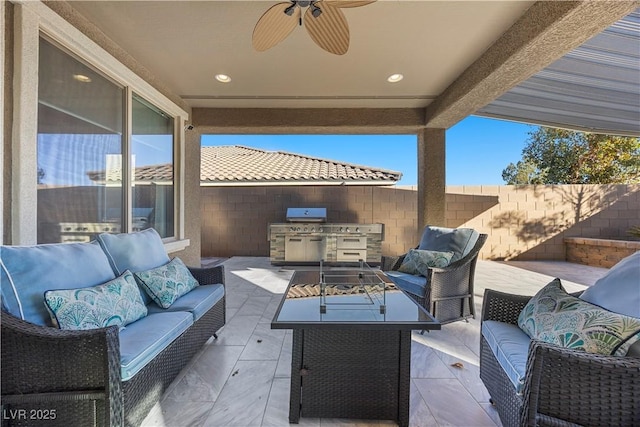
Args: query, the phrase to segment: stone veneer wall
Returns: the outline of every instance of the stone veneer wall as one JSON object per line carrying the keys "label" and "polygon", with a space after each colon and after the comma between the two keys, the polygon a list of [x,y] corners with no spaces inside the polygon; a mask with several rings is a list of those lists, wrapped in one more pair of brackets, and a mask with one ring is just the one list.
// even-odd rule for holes
{"label": "stone veneer wall", "polygon": [[599,239],[587,238],[572,237],[564,239],[566,247],[566,259],[571,262],[600,267],[610,268],[623,258],[627,257],[640,250],[640,241],[626,241],[607,239]]}
{"label": "stone veneer wall", "polygon": [[[446,197],[446,227],[471,227],[490,236],[480,254],[481,259],[566,260],[564,237],[578,237],[632,240],[625,232],[633,226],[640,225],[640,185],[564,185],[560,186],[448,186]],[[417,226],[417,190],[409,187],[319,186],[267,186],[263,187],[202,187],[202,256],[269,256],[268,223],[283,222],[287,207],[328,207],[328,222],[385,223],[385,239],[381,248],[384,255],[399,255],[417,244],[420,236]]]}

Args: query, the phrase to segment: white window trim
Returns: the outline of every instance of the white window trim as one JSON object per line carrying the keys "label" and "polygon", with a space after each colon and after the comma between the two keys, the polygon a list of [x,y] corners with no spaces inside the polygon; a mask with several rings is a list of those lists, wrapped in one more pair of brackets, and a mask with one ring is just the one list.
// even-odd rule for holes
{"label": "white window trim", "polygon": [[[13,166],[12,175],[12,245],[32,245],[37,243],[37,177],[35,172],[37,168],[37,125],[38,79],[38,54],[40,33],[44,34],[99,70],[117,83],[134,91],[156,106],[174,117],[175,123],[183,124],[190,115],[73,26],[41,2],[29,0],[15,0],[14,34],[14,107],[12,161]],[[174,214],[176,219],[176,236],[165,240],[165,246],[170,253],[185,248],[190,244],[184,233],[184,164],[185,136],[183,127],[179,125],[176,140],[178,156],[174,161],[178,180],[175,184],[177,201]]]}

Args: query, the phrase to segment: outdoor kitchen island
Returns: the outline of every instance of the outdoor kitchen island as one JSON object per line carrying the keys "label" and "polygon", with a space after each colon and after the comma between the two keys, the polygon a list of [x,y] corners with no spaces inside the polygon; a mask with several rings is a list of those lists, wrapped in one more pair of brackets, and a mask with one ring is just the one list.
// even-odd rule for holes
{"label": "outdoor kitchen island", "polygon": [[397,421],[400,426],[409,426],[411,329],[431,330],[440,329],[440,323],[396,286],[380,270],[374,270],[361,261],[356,267],[326,269],[295,271],[271,325],[271,329],[293,329],[289,422],[297,424],[301,417],[328,418],[382,419]]}
{"label": "outdoor kitchen island", "polygon": [[270,243],[270,260],[273,265],[294,265],[317,264],[322,260],[326,263],[338,264],[343,263],[356,262],[361,259],[372,265],[379,265],[382,257],[382,242],[384,238],[384,224],[378,223],[367,224],[355,223],[326,223],[327,217],[326,208],[287,208],[286,223],[273,223],[269,225],[268,239]]}

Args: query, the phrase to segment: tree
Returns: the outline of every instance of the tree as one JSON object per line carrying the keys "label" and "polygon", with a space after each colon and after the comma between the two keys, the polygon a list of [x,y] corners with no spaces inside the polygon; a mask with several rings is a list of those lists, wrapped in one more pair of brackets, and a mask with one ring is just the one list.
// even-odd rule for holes
{"label": "tree", "polygon": [[507,184],[583,184],[640,183],[640,139],[635,138],[579,132],[545,127],[540,127],[530,132],[522,153],[522,160],[515,164],[511,163],[503,170],[502,176]]}

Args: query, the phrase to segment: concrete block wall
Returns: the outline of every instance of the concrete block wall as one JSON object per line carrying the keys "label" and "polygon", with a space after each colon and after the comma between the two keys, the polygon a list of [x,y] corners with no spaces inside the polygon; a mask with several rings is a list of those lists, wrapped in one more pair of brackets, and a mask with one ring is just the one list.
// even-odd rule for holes
{"label": "concrete block wall", "polygon": [[[480,255],[481,259],[566,260],[564,237],[579,237],[632,240],[626,233],[629,228],[640,224],[640,185],[564,185],[560,186],[448,186],[446,197],[446,227],[471,227],[490,236]],[[202,187],[202,256],[269,256],[267,233],[269,222],[284,222],[286,207],[327,207],[329,222],[385,223],[385,239],[381,248],[384,255],[399,255],[419,243],[420,232],[417,228],[417,191],[416,187],[318,186],[268,186],[262,187]]]}
{"label": "concrete block wall", "polygon": [[402,253],[407,250],[407,242],[416,240],[417,216],[417,195],[416,191],[387,187],[351,186],[266,186],[262,187],[202,187],[202,257],[225,257],[237,255],[254,256],[269,256],[268,227],[269,223],[280,223],[285,221],[287,207],[327,207],[327,221],[333,223],[385,223],[385,238],[382,245],[383,254]]}

